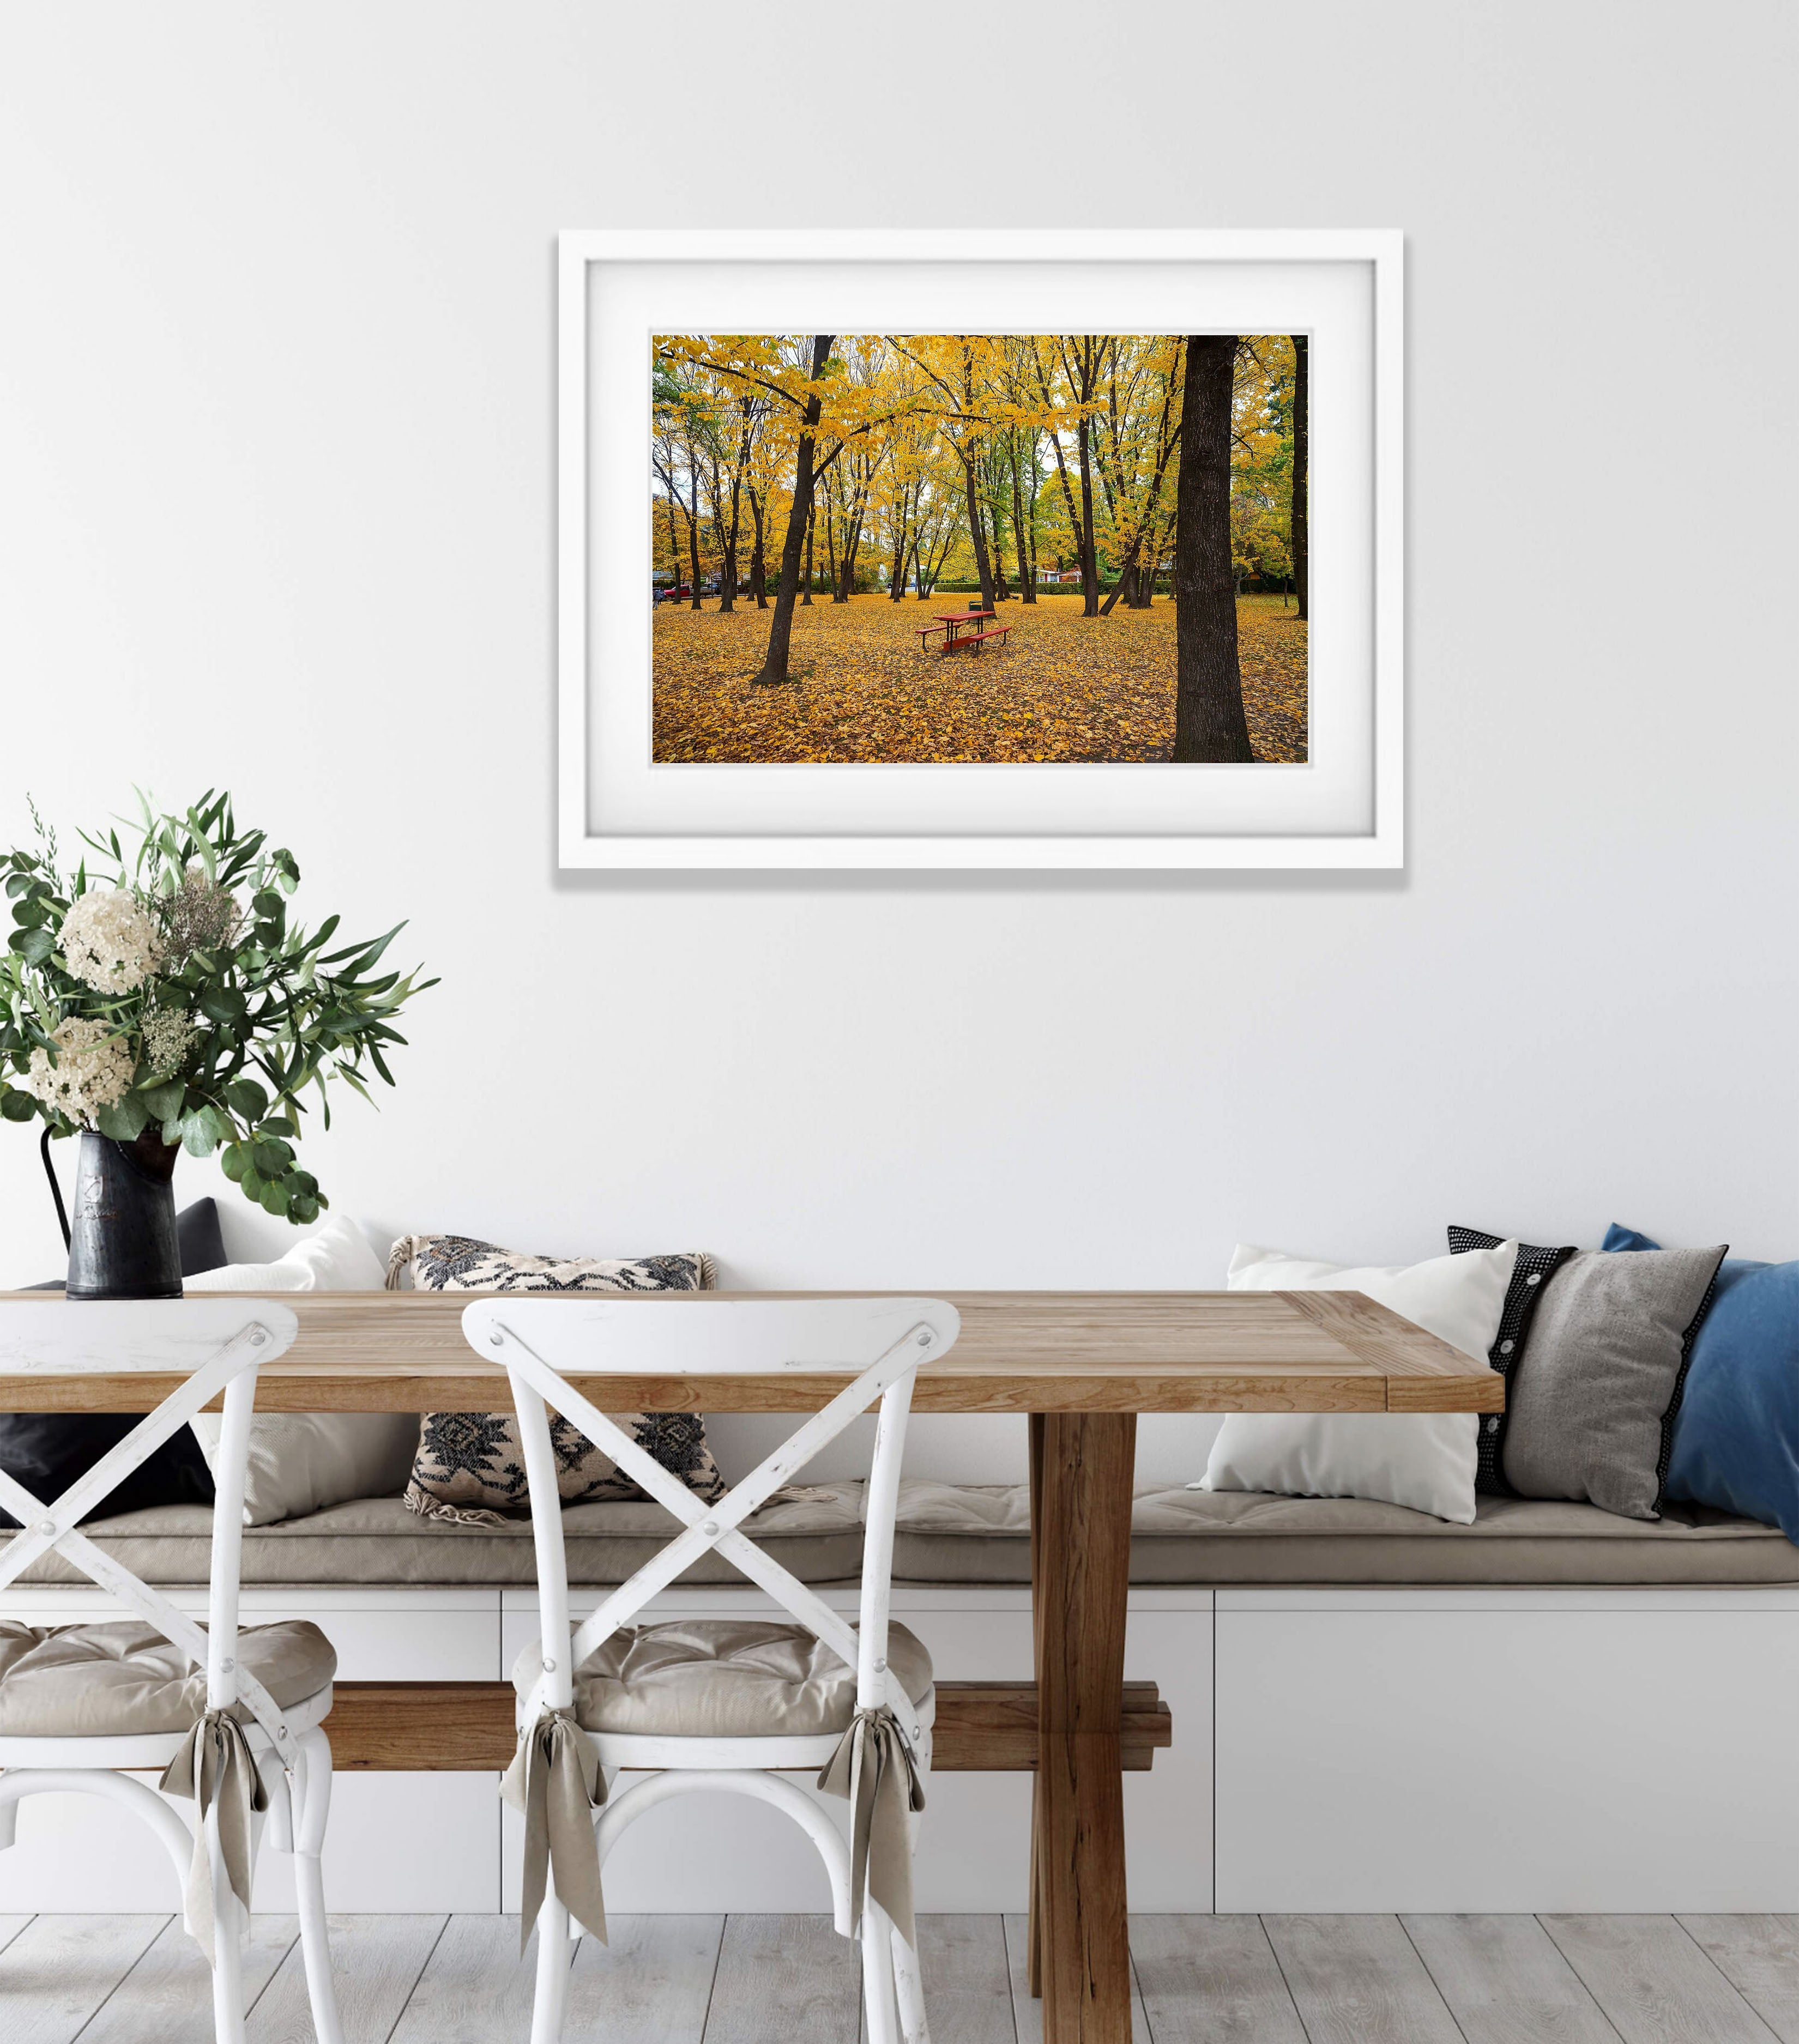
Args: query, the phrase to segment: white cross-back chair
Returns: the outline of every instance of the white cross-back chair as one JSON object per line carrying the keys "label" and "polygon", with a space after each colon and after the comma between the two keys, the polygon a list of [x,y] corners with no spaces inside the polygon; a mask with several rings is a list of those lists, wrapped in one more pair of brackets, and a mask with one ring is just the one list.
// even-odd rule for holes
{"label": "white cross-back chair", "polygon": [[[0,1470],[0,1502],[21,1525],[0,1551],[0,1590],[44,1554],[59,1552],[134,1616],[125,1620],[50,1628],[0,1623],[0,1848],[13,1844],[18,1803],[48,1790],[90,1793],[121,1804],[143,1819],[166,1848],[185,1890],[184,1921],[211,1959],[217,2044],[240,2044],[244,2033],[240,1944],[248,1920],[251,1865],[264,1826],[275,1850],[293,1854],[306,1980],[318,2044],[342,2044],[331,1972],[320,1862],[331,1795],[331,1750],[320,1723],[331,1708],[334,1655],[318,1628],[299,1622],[239,1631],[238,1616],[244,1489],[257,1370],[290,1347],[298,1327],[290,1308],[266,1299],[217,1300],[13,1302],[0,1312],[0,1374],[57,1375],[155,1374],[186,1380],[90,1470],[54,1500],[41,1500]],[[208,1620],[204,1628],[75,1529],[121,1481],[221,1392],[224,1425],[217,1460]],[[167,1801],[126,1772],[160,1769],[166,1787],[195,1803],[191,1832]]]}
{"label": "white cross-back chair", "polygon": [[[514,1668],[521,1740],[507,1793],[527,1815],[523,1933],[540,1932],[532,2044],[559,2040],[571,1959],[570,1916],[604,1937],[600,1866],[628,1825],[659,1803],[688,1791],[731,1791],[759,1798],[794,1819],[819,1850],[831,1882],[836,1928],[860,1940],[869,2044],[928,2044],[911,1911],[910,1858],[929,1769],[934,1700],[928,1654],[909,1631],[889,1622],[894,1526],[905,1427],[917,1367],[948,1352],[960,1331],[955,1309],[931,1298],[771,1301],[493,1296],[465,1308],[463,1330],[476,1352],[508,1370],[519,1424],[532,1511],[542,1633]],[[825,1371],[854,1380],[723,1498],[709,1504],[657,1462],[567,1377],[625,1374],[675,1378]],[[870,1479],[858,1623],[852,1625],[745,1535],[743,1523],[877,1400],[880,1408]],[[563,1415],[686,1527],[571,1633],[556,1462],[547,1407]],[[710,1549],[725,1557],[798,1622],[723,1620],[633,1625],[643,1608]],[[817,1769],[823,1786],[851,1801],[850,1846],[819,1805],[775,1771]],[[609,1787],[619,1769],[647,1772],[613,1800]]]}

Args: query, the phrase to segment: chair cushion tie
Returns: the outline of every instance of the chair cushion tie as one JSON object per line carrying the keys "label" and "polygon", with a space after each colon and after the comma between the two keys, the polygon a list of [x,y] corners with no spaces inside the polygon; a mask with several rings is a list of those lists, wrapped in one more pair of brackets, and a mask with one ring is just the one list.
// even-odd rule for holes
{"label": "chair cushion tie", "polygon": [[924,1809],[926,1798],[914,1757],[890,1706],[859,1710],[817,1781],[820,1790],[849,1800],[852,1806],[851,1931],[860,1923],[865,1890],[880,1905],[909,1946],[917,1950],[913,1913],[911,1842],[907,1816]]}
{"label": "chair cushion tie", "polygon": [[217,1965],[212,1864],[207,1836],[207,1816],[216,1807],[221,1852],[232,1889],[248,1915],[251,1908],[252,1854],[252,1817],[267,1809],[267,1792],[244,1727],[229,1709],[209,1709],[198,1719],[160,1778],[163,1791],[195,1801],[194,1850],[184,1899],[184,1925],[212,1964]]}
{"label": "chair cushion tie", "polygon": [[524,1952],[541,1908],[548,1878],[553,1878],[555,1892],[579,1923],[605,1943],[607,1937],[598,1844],[592,1812],[605,1804],[608,1791],[596,1746],[567,1710],[546,1711],[520,1735],[517,1749],[501,1784],[502,1796],[525,1820],[520,1949]]}

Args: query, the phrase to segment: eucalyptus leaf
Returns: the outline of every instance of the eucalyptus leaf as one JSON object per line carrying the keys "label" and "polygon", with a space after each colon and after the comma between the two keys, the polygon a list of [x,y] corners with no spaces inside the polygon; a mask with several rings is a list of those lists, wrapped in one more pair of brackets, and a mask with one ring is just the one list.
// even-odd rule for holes
{"label": "eucalyptus leaf", "polygon": [[141,1095],[129,1093],[117,1101],[100,1109],[94,1118],[100,1132],[117,1142],[130,1143],[142,1133],[152,1117]]}
{"label": "eucalyptus leaf", "polygon": [[269,1104],[269,1095],[258,1082],[249,1078],[240,1078],[233,1082],[224,1089],[226,1102],[244,1120],[252,1123],[259,1121],[266,1112]]}
{"label": "eucalyptus leaf", "polygon": [[180,1124],[183,1147],[190,1155],[200,1158],[211,1154],[231,1133],[219,1111],[209,1103],[183,1116]]}
{"label": "eucalyptus leaf", "polygon": [[34,1096],[18,1090],[0,1087],[0,1118],[15,1123],[22,1123],[33,1119],[37,1111],[38,1104]]}
{"label": "eucalyptus leaf", "polygon": [[186,1091],[185,1082],[179,1079],[164,1081],[139,1089],[150,1117],[161,1122],[179,1117]]}
{"label": "eucalyptus leaf", "polygon": [[209,1019],[222,1026],[229,1026],[240,1019],[246,1012],[247,1003],[243,992],[233,986],[208,987],[200,993],[198,1004],[202,1011]]}
{"label": "eucalyptus leaf", "polygon": [[256,1170],[265,1178],[274,1179],[283,1177],[293,1159],[293,1152],[290,1146],[282,1141],[259,1139],[251,1147],[251,1157]]}
{"label": "eucalyptus leaf", "polygon": [[284,1216],[289,1209],[290,1195],[286,1185],[277,1179],[264,1183],[260,1192],[260,1203],[265,1211],[277,1216]]}
{"label": "eucalyptus leaf", "polygon": [[226,1144],[220,1154],[220,1167],[224,1175],[233,1183],[240,1182],[251,1167],[250,1152],[242,1143],[234,1143]]}
{"label": "eucalyptus leaf", "polygon": [[15,930],[9,947],[30,965],[40,966],[51,958],[56,949],[54,936],[47,928]]}
{"label": "eucalyptus leaf", "polygon": [[321,1209],[319,1202],[316,1197],[308,1193],[296,1193],[290,1199],[287,1218],[297,1225],[309,1225],[318,1219]]}

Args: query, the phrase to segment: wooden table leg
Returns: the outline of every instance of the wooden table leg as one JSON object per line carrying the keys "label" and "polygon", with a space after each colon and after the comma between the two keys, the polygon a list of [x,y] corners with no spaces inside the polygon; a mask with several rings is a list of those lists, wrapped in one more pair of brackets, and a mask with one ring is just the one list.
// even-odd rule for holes
{"label": "wooden table leg", "polygon": [[1132,2044],[1120,1735],[1136,1420],[1134,1414],[1088,1412],[1032,1415],[1031,1424],[1033,1608],[1039,1706],[1039,1762],[1034,1788],[1031,1969],[1044,1992],[1044,2044]]}

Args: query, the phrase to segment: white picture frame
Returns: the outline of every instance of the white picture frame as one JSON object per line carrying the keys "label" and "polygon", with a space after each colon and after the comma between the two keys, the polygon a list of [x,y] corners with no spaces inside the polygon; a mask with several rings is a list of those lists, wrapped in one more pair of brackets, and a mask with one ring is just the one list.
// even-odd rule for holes
{"label": "white picture frame", "polygon": [[[994,236],[967,232],[567,230],[558,237],[558,863],[563,869],[1113,869],[1397,868],[1404,864],[1403,436],[1403,236],[1397,230],[1038,232]],[[903,292],[908,304],[968,306],[962,331],[1049,331],[1057,305],[1109,331],[1211,330],[1310,332],[1314,382],[1311,740],[1306,763],[1290,766],[655,765],[649,756],[648,446],[652,332],[709,329],[754,332],[817,321],[871,331]],[[1341,371],[1334,404],[1319,404],[1333,361]],[[1113,294],[1101,321],[1091,311],[1096,288]]]}

